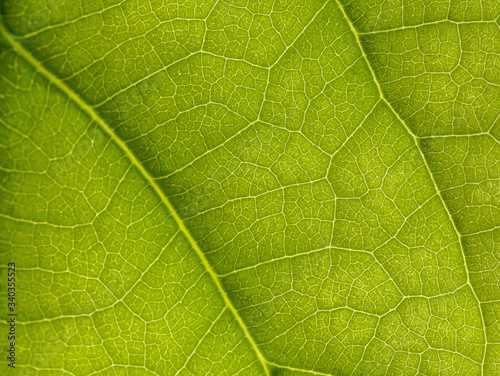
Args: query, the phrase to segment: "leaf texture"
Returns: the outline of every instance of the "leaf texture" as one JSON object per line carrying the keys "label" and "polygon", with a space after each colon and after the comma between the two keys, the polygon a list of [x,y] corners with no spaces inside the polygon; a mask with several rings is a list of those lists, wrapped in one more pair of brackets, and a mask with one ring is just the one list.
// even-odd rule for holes
{"label": "leaf texture", "polygon": [[[0,44],[0,252],[2,281],[7,281],[7,262],[17,263],[17,363],[14,371],[1,360],[8,375],[145,375],[358,375],[461,375],[494,376],[500,374],[500,11],[499,1],[362,0],[342,1],[277,0],[269,1],[221,0],[152,1],[126,0],[2,1]],[[7,333],[7,303],[0,305],[2,332]]]}

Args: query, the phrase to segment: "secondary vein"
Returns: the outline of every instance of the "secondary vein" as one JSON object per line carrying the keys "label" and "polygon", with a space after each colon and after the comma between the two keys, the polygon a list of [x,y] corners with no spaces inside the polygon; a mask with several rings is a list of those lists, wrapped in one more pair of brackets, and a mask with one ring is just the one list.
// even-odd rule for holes
{"label": "secondary vein", "polygon": [[435,189],[437,193],[458,238],[464,265],[467,277],[467,282],[477,302],[480,313],[482,324],[485,342],[483,353],[483,360],[481,366],[481,375],[484,375],[484,366],[486,355],[487,340],[486,327],[484,319],[484,315],[482,310],[481,303],[470,281],[469,272],[467,264],[461,235],[457,227],[442,195],[438,187],[424,154],[419,145],[417,137],[386,98],[378,81],[374,71],[361,43],[358,32],[357,32],[339,0],[335,0],[351,30],[355,37],[357,44],[370,71],[381,98],[387,105],[402,124],[413,139],[421,157]]}

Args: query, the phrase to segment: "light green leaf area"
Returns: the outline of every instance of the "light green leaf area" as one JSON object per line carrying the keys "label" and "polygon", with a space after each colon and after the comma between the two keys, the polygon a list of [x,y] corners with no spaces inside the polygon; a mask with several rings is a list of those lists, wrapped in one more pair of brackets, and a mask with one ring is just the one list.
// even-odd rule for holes
{"label": "light green leaf area", "polygon": [[7,348],[7,262],[17,263],[17,369],[8,369],[5,351],[0,359],[2,375],[55,375],[156,376],[179,375],[494,376],[500,374],[500,7],[498,0],[337,0],[327,1],[295,0],[149,0],[3,0],[0,45],[0,175],[1,345]]}

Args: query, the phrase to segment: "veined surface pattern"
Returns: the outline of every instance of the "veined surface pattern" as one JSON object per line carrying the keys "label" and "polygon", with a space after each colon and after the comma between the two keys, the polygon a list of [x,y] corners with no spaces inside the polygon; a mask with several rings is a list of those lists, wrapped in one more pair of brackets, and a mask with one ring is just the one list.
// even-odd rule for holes
{"label": "veined surface pattern", "polygon": [[[26,1],[3,0],[0,45],[0,177],[1,265],[16,261],[18,272],[18,369],[7,374],[44,375],[471,375],[494,376],[500,372],[500,6],[497,1],[276,1]],[[0,305],[1,318],[6,317],[5,304]]]}

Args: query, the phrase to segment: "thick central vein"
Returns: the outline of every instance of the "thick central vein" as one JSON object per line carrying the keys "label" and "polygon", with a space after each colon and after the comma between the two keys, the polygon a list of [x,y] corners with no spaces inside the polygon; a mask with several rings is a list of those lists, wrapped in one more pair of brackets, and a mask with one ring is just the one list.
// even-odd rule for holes
{"label": "thick central vein", "polygon": [[25,59],[50,82],[63,92],[95,121],[121,149],[156,193],[175,220],[180,230],[184,235],[198,256],[200,260],[213,280],[226,305],[232,313],[242,329],[263,367],[265,371],[266,375],[270,375],[267,362],[262,354],[235,307],[224,290],[218,277],[199,246],[187,228],[168,198],[155,180],[131,151],[126,144],[95,110],[94,108],[87,103],[72,89],[46,68],[27,50],[18,42],[14,38],[6,28],[2,19],[0,16],[0,32],[12,46],[14,50],[20,54]]}
{"label": "thick central vein", "polygon": [[467,264],[464,247],[462,243],[462,238],[445,201],[439,189],[423,152],[420,146],[416,135],[405,122],[387,99],[384,94],[373,69],[361,43],[359,35],[351,21],[347,15],[342,5],[339,0],[335,0],[350,28],[355,37],[356,41],[376,85],[380,96],[397,118],[403,125],[413,139],[436,191],[458,238],[464,265],[467,277],[467,282],[477,302],[480,313],[485,342],[483,353],[483,361],[481,367],[481,376],[484,372],[484,366],[486,354],[487,339],[486,332],[486,326],[484,320],[484,315],[482,310],[481,303],[470,281],[470,275]]}
{"label": "thick central vein", "polygon": [[[63,92],[95,121],[121,149],[156,193],[173,217],[179,227],[198,256],[200,260],[211,277],[224,300],[227,307],[232,313],[239,324],[265,370],[266,375],[270,375],[268,364],[281,367],[283,366],[267,362],[260,351],[243,320],[222,286],[219,277],[215,272],[197,243],[185,225],[183,221],[157,182],[146,169],[116,132],[110,127],[98,113],[95,108],[87,103],[64,82],[46,68],[7,31],[0,17],[0,32],[19,54],[24,58],[38,71],[42,74],[53,84]],[[380,97],[387,105],[412,137],[418,150],[439,198],[458,237],[464,265],[467,276],[467,282],[477,302],[481,317],[485,341],[481,372],[483,376],[484,361],[486,354],[487,339],[483,313],[480,301],[470,281],[469,272],[465,255],[465,251],[461,239],[461,235],[458,230],[446,203],[439,189],[423,152],[420,147],[417,137],[386,98],[378,81],[374,71],[359,39],[359,35],[339,0],[335,0],[345,19],[355,37],[358,46],[376,85]],[[328,0],[306,26],[304,30],[311,24],[317,15],[326,6]],[[294,41],[298,39],[299,35]],[[277,63],[279,59],[273,65]]]}

